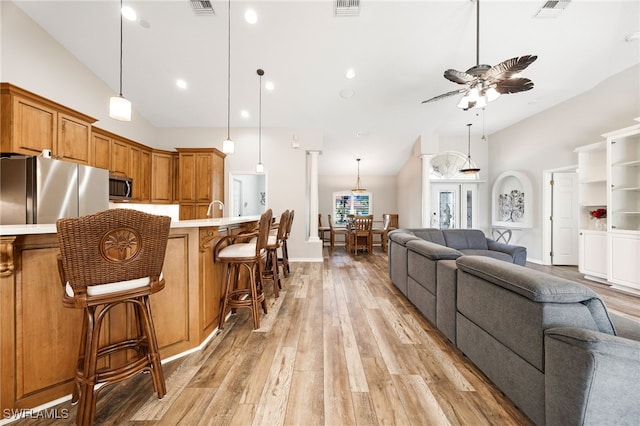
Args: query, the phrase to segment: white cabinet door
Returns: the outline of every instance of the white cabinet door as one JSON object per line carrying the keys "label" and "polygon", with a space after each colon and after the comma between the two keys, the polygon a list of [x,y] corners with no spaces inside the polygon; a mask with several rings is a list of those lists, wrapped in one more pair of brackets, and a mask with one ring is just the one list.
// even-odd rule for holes
{"label": "white cabinet door", "polygon": [[587,230],[581,230],[579,234],[580,235],[579,250],[579,271],[587,276],[591,276],[606,279],[607,275],[608,258],[607,251],[607,236],[606,232]]}
{"label": "white cabinet door", "polygon": [[610,263],[609,280],[614,283],[622,285],[636,289],[640,289],[640,235],[636,234],[618,233],[610,233]]}

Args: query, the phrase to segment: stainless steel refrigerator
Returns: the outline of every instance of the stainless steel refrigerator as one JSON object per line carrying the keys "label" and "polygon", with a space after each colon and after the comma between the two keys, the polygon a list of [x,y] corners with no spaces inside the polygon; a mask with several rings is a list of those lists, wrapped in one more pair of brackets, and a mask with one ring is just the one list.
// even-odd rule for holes
{"label": "stainless steel refrigerator", "polygon": [[17,224],[50,224],[63,217],[76,217],[108,209],[108,170],[101,169],[43,157],[10,157],[0,159],[0,225]]}

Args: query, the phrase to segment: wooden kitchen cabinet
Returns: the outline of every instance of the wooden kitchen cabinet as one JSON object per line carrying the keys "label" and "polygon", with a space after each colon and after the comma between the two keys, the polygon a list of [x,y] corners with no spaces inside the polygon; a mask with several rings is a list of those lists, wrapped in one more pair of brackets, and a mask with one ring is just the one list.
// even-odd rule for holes
{"label": "wooden kitchen cabinet", "polygon": [[130,170],[128,175],[133,181],[133,200],[137,202],[149,202],[151,193],[151,150],[136,144],[131,144],[129,147],[130,159]]}
{"label": "wooden kitchen cabinet", "polygon": [[153,150],[151,154],[151,203],[172,203],[174,199],[174,162],[176,157],[172,152]]}
{"label": "wooden kitchen cabinet", "polygon": [[111,143],[111,150],[110,173],[116,175],[130,177],[130,163],[131,159],[130,150],[130,144],[123,140],[112,138]]}
{"label": "wooden kitchen cabinet", "polygon": [[0,150],[5,153],[12,153],[28,155],[38,155],[45,149],[51,150],[52,158],[65,160],[83,164],[91,164],[92,160],[91,137],[92,124],[97,120],[91,117],[44,98],[8,83],[0,83],[1,118],[0,129]]}
{"label": "wooden kitchen cabinet", "polygon": [[92,135],[92,142],[93,156],[92,154],[93,161],[91,165],[94,167],[98,167],[103,169],[110,170],[111,150],[111,139],[108,137],[96,132],[94,127]]}
{"label": "wooden kitchen cabinet", "polygon": [[[219,200],[224,202],[224,162],[225,154],[214,148],[209,149],[197,148],[177,148],[178,154],[178,199],[180,206],[179,218],[182,220],[207,218],[206,213],[212,200]],[[222,213],[218,209],[214,209],[212,217],[221,217]]]}

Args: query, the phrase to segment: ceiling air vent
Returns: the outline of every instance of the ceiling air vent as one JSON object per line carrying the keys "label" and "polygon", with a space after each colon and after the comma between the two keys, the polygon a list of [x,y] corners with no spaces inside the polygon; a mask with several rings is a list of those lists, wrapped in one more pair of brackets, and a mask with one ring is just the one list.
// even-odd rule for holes
{"label": "ceiling air vent", "polygon": [[359,16],[359,8],[360,0],[334,0],[334,16]]}
{"label": "ceiling air vent", "polygon": [[195,14],[199,16],[215,15],[215,12],[210,1],[208,0],[190,0],[190,2]]}
{"label": "ceiling air vent", "polygon": [[558,1],[546,1],[541,7],[538,11],[535,16],[537,18],[554,18],[559,16],[562,12],[569,4],[571,0],[560,0]]}

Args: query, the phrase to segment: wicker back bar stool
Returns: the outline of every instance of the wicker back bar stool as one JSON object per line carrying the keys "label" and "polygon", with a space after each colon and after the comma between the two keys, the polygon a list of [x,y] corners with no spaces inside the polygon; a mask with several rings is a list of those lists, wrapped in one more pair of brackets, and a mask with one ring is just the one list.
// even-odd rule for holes
{"label": "wicker back bar stool", "polygon": [[[287,209],[281,215],[279,221],[271,231],[268,240],[266,248],[267,248],[267,266],[264,271],[263,275],[264,281],[271,281],[273,284],[273,290],[275,298],[279,297],[279,291],[282,287],[279,271],[278,250],[282,248],[289,223],[290,213]],[[285,274],[285,269],[283,265],[283,274]]]}
{"label": "wicker back bar stool", "polygon": [[294,218],[295,211],[290,209],[286,229],[282,240],[280,249],[281,253],[281,257],[278,258],[278,263],[282,268],[284,277],[287,278],[290,273],[289,259],[288,252],[288,239],[290,235],[292,229],[292,225]]}
{"label": "wicker back bar stool", "polygon": [[[267,314],[267,307],[263,290],[263,276],[265,268],[267,253],[267,246],[272,218],[272,210],[268,209],[261,215],[257,231],[241,234],[224,236],[215,244],[213,249],[214,261],[226,264],[225,284],[220,313],[219,324],[219,330],[223,329],[228,308],[233,312],[238,308],[247,308],[251,310],[253,319],[254,329],[260,329],[259,306],[262,306],[263,312]],[[241,268],[245,268],[249,278],[248,287],[243,289],[238,286]]]}
{"label": "wicker back bar stool", "polygon": [[[78,404],[76,419],[78,425],[90,425],[95,415],[97,395],[104,385],[115,383],[129,378],[142,372],[149,372],[155,392],[160,400],[167,392],[159,354],[148,295],[163,290],[165,283],[162,272],[171,220],[168,216],[158,216],[128,209],[113,209],[82,217],[61,219],[56,222],[60,252],[58,259],[59,271],[63,289],[63,306],[84,310],[82,329],[72,402]],[[123,341],[111,341],[101,347],[100,342],[105,320],[114,307],[121,304],[128,304],[135,319],[130,324],[132,331]],[[98,360],[115,353],[123,351],[127,353],[127,362],[122,365],[108,365],[98,368]]]}

